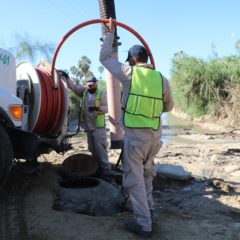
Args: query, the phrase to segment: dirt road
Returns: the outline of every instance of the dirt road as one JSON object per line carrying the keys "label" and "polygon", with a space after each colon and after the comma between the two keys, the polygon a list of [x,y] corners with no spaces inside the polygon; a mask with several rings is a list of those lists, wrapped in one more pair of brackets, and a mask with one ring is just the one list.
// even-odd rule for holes
{"label": "dirt road", "polygon": [[[156,163],[182,166],[186,171],[191,172],[193,178],[187,181],[182,181],[158,175],[154,182],[154,196],[156,204],[156,209],[154,217],[154,234],[152,239],[171,240],[240,240],[240,132],[237,128],[212,134],[200,134],[191,129],[174,130],[175,136],[181,137],[193,142],[197,139],[197,143],[187,143],[165,142],[156,159]],[[124,223],[133,217],[131,212],[124,211],[110,216],[98,217],[75,213],[57,211],[52,208],[56,195],[56,191],[60,177],[59,172],[60,164],[71,152],[63,156],[53,153],[43,156],[39,159],[41,163],[39,169],[33,174],[24,174],[14,168],[7,184],[0,192],[0,240],[75,240],[96,239],[101,240],[112,239],[116,240],[133,239],[140,239],[124,230]],[[83,153],[87,153],[86,138],[82,137],[75,139],[74,148],[79,150]],[[110,159],[113,163],[117,161],[119,151],[109,151]]]}

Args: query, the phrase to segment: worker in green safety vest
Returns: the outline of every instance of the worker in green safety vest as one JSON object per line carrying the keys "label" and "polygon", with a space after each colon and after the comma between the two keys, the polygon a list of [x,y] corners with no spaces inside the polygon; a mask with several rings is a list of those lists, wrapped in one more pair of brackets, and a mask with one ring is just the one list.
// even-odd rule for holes
{"label": "worker in green safety vest", "polygon": [[128,52],[128,56],[126,61],[130,64],[124,64],[118,61],[114,56],[114,50],[117,50],[113,46],[115,26],[111,18],[106,26],[108,30],[101,49],[100,56],[100,61],[104,67],[116,77],[122,83],[122,124],[124,131],[124,140],[122,165],[124,173],[122,184],[131,202],[135,219],[125,224],[126,230],[135,233],[144,237],[148,237],[152,235],[152,221],[154,206],[152,194],[152,182],[156,174],[154,166],[154,158],[162,146],[161,135],[162,135],[161,118],[162,112],[170,112],[173,108],[173,101],[168,80],[159,72],[153,69],[152,65],[147,63],[148,59],[148,55],[146,49],[140,45],[134,45]]}
{"label": "worker in green safety vest", "polygon": [[80,115],[80,126],[84,129],[87,134],[88,146],[89,150],[92,154],[94,159],[99,163],[100,167],[99,173],[102,175],[106,175],[110,174],[111,165],[110,165],[108,157],[107,139],[105,121],[105,115],[108,111],[107,98],[107,93],[97,88],[97,79],[94,77],[92,77],[86,81],[86,85],[85,86],[75,84],[64,71],[58,70],[58,74],[62,77],[64,77],[65,81],[70,89],[83,99],[81,104]]}

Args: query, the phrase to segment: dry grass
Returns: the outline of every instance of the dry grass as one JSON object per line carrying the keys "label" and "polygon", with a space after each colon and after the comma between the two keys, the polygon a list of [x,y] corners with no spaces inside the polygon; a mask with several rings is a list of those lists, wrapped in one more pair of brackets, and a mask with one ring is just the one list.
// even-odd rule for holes
{"label": "dry grass", "polygon": [[228,92],[228,97],[220,102],[219,103],[219,107],[216,113],[216,114],[219,118],[220,119],[224,119],[228,121],[229,126],[235,126],[233,127],[239,126],[240,128],[240,120],[239,122],[240,116],[240,85],[238,84],[231,85],[225,88],[226,92]]}

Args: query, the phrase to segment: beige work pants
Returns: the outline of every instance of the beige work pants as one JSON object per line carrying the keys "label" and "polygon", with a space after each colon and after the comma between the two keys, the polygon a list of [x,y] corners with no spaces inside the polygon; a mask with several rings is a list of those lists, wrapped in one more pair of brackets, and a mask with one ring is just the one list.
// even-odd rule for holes
{"label": "beige work pants", "polygon": [[160,149],[162,145],[162,143],[159,138],[157,139],[152,139],[145,142],[136,141],[132,140],[125,136],[124,141],[123,159],[122,161],[124,174],[123,179],[123,186],[124,190],[128,193],[133,209],[134,215],[136,219],[138,224],[142,226],[144,231],[152,231],[152,222],[150,213],[150,209],[153,209],[154,205],[152,194],[153,188],[152,182],[156,174],[154,166],[154,158]]}
{"label": "beige work pants", "polygon": [[92,153],[93,157],[99,164],[102,170],[108,170],[111,168],[108,157],[107,146],[107,140],[106,129],[104,128],[98,128],[96,129],[87,131],[88,147],[89,151]]}

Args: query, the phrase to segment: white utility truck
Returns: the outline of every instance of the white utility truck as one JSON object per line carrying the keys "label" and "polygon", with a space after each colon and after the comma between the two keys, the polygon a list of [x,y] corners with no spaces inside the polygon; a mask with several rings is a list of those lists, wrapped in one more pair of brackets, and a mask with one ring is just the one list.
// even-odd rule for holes
{"label": "white utility truck", "polygon": [[20,159],[24,162],[28,162],[37,161],[37,157],[43,153],[48,153],[53,150],[57,152],[63,152],[67,150],[71,147],[68,141],[67,129],[69,112],[69,99],[68,90],[65,83],[57,77],[55,83],[48,68],[40,67],[34,67],[30,64],[25,62],[16,65],[14,56],[6,50],[0,48],[0,185],[3,183],[9,174],[14,159]]}

